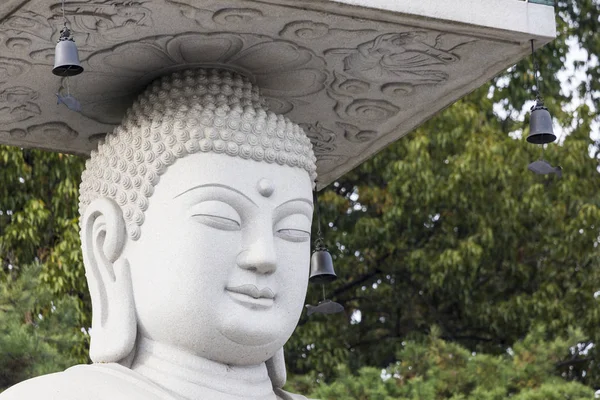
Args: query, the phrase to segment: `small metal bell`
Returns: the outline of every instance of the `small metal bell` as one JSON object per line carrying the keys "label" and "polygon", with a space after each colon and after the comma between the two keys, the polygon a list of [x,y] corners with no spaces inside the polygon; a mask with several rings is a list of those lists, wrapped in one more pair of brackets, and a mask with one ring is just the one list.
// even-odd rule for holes
{"label": "small metal bell", "polygon": [[321,246],[318,246],[313,253],[311,259],[311,269],[309,281],[312,283],[318,283],[322,284],[331,282],[337,279],[337,276],[334,271],[332,257],[325,247]]}
{"label": "small metal bell", "polygon": [[325,246],[323,240],[321,230],[320,216],[318,202],[318,198],[316,190],[313,193],[313,202],[315,210],[318,227],[317,234],[317,238],[314,243],[315,248],[311,257],[310,271],[310,275],[309,279],[310,283],[318,283],[322,284],[331,282],[337,279],[337,276],[334,271],[332,257]]}
{"label": "small metal bell", "polygon": [[532,109],[530,120],[530,132],[527,138],[527,142],[534,144],[545,144],[554,142],[557,138],[553,131],[552,118],[548,110],[544,105],[542,101],[538,98],[535,105]]}
{"label": "small metal bell", "polygon": [[55,63],[52,72],[55,75],[63,77],[74,76],[82,73],[84,69],[81,65],[79,60],[77,47],[69,29],[65,26],[61,31],[61,35],[55,49]]}

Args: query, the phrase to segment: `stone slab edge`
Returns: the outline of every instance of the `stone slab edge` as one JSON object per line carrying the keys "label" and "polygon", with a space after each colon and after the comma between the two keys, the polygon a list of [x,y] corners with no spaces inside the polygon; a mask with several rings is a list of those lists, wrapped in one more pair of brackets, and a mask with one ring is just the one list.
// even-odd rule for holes
{"label": "stone slab edge", "polygon": [[460,24],[465,27],[464,33],[473,36],[474,30],[479,32],[484,37],[522,42],[523,32],[539,40],[538,47],[556,38],[555,8],[549,6],[518,0],[455,0],[451,1],[441,0],[335,0],[258,0],[260,2],[321,11],[332,14],[352,15],[358,18],[391,22],[410,26],[409,19],[419,18],[423,20],[420,27],[444,31],[452,26],[452,33],[460,33]]}

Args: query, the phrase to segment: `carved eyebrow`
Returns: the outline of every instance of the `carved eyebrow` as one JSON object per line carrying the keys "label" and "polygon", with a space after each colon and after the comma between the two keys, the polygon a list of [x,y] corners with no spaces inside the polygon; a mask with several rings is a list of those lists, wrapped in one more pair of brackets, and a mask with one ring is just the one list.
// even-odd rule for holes
{"label": "carved eyebrow", "polygon": [[254,205],[256,206],[257,204],[245,194],[229,186],[221,184],[215,184],[208,184],[198,185],[188,189],[180,193],[174,197],[174,199],[179,197],[189,192],[200,188],[215,187],[225,189],[233,192],[238,194],[242,196]]}
{"label": "carved eyebrow", "polygon": [[294,198],[296,199],[292,199],[285,202],[276,207],[276,209],[277,209],[281,208],[290,203],[297,202],[302,202],[308,204],[310,207],[312,211],[313,207],[313,201],[306,198]]}

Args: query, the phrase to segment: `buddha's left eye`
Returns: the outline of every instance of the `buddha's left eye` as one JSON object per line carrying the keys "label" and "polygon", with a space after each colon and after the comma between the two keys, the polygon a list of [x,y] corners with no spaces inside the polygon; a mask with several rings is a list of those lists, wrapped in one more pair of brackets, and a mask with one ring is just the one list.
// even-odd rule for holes
{"label": "buddha's left eye", "polygon": [[310,220],[303,214],[293,214],[285,217],[280,220],[275,224],[274,229],[275,235],[280,238],[292,242],[304,242],[310,240]]}
{"label": "buddha's left eye", "polygon": [[281,229],[276,232],[278,237],[293,242],[304,242],[310,240],[310,233],[302,230],[296,229]]}

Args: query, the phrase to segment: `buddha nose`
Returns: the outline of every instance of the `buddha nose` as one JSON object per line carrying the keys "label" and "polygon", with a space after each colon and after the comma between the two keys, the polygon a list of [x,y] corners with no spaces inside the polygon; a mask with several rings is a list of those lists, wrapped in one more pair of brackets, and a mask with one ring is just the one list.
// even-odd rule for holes
{"label": "buddha nose", "polygon": [[238,255],[237,262],[241,268],[256,272],[262,274],[274,273],[277,267],[277,261],[272,231],[267,234],[263,232],[249,247]]}

